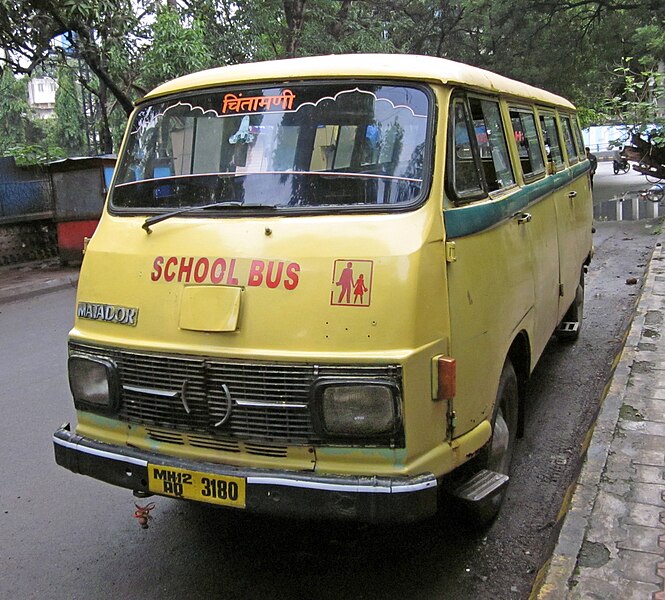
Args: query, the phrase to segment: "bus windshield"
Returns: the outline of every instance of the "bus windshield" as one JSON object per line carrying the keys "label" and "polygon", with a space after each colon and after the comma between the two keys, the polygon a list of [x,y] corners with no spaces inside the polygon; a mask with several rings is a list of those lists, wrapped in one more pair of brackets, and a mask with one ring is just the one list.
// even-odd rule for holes
{"label": "bus windshield", "polygon": [[423,177],[430,160],[431,148],[426,142],[431,101],[425,88],[398,85],[338,82],[302,85],[226,88],[175,97],[142,106],[136,113],[130,127],[125,150],[120,159],[110,205],[119,209],[159,211],[229,202],[238,206],[310,209],[376,207],[410,204],[419,200],[424,190]]}

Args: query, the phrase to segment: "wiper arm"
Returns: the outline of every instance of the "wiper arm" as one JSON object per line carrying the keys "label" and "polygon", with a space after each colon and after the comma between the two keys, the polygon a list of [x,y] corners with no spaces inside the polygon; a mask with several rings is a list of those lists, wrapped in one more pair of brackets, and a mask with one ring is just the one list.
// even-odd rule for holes
{"label": "wiper arm", "polygon": [[185,213],[216,208],[238,207],[245,206],[249,208],[264,208],[274,209],[274,206],[258,204],[248,204],[237,201],[224,201],[198,206],[192,206],[175,210],[170,212],[164,213],[146,218],[142,226],[148,235],[152,232],[151,226],[160,222]]}

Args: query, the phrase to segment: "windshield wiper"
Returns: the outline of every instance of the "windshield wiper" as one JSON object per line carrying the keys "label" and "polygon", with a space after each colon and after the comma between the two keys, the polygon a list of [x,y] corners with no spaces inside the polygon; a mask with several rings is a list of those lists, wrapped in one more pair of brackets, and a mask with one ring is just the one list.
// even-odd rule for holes
{"label": "windshield wiper", "polygon": [[142,226],[148,235],[152,232],[151,226],[155,224],[173,217],[189,212],[218,208],[239,207],[243,206],[249,208],[274,209],[276,207],[269,205],[245,203],[237,201],[224,201],[198,206],[192,206],[179,209],[169,212],[156,215],[146,218]]}

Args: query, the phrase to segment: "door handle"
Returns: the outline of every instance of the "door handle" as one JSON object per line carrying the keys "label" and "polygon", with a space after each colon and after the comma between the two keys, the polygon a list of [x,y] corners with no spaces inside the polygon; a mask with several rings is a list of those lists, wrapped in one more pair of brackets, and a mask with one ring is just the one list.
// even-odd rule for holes
{"label": "door handle", "polygon": [[517,222],[518,225],[528,223],[532,220],[532,216],[530,213],[522,212],[518,212],[513,215],[513,217]]}
{"label": "door handle", "polygon": [[568,197],[572,199],[576,197],[577,196],[577,192],[575,191],[571,191],[568,193]]}

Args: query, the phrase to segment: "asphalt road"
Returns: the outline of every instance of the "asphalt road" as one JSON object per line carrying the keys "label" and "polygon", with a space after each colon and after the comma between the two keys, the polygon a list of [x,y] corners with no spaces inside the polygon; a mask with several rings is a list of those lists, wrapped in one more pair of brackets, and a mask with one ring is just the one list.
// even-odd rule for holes
{"label": "asphalt road", "polygon": [[[488,531],[473,534],[461,528],[453,517],[447,522],[429,521],[416,526],[383,528],[335,524],[278,521],[156,497],[150,529],[141,530],[133,516],[135,500],[129,492],[71,473],[54,464],[50,434],[62,423],[74,419],[66,378],[66,336],[73,319],[74,295],[72,289],[0,306],[0,404],[3,425],[0,440],[0,598],[35,599],[153,599],[208,598],[335,599],[339,598],[392,599],[526,598],[554,543],[562,505],[579,469],[583,446],[632,314],[658,221],[597,222],[596,255],[588,276],[583,330],[576,345],[551,342],[530,383],[525,437],[519,440],[507,500],[501,515]],[[645,186],[643,176],[632,182],[632,175],[613,176],[602,163],[596,178],[595,200],[602,203],[628,186]],[[638,285],[626,285],[628,277],[636,277]]]}

